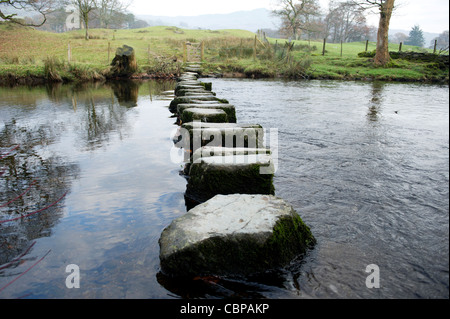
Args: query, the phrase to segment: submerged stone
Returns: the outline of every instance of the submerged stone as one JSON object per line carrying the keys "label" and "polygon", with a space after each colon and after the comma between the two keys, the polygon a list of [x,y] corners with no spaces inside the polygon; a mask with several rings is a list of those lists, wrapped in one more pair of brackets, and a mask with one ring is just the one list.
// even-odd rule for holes
{"label": "submerged stone", "polygon": [[293,207],[280,198],[264,195],[243,195],[239,194],[224,196],[220,195],[191,210],[187,214],[176,220],[167,228],[163,232],[159,240],[161,269],[164,274],[172,276],[229,275],[246,275],[258,273],[286,265],[296,257],[304,253],[315,244],[315,240],[309,228],[302,220]]}

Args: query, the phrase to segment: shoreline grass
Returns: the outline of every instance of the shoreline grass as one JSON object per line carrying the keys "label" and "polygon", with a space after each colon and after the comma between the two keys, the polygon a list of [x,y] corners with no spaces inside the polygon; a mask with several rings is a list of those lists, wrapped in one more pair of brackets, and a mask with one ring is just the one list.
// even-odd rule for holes
{"label": "shoreline grass", "polygon": [[[17,83],[22,84],[38,82],[57,81],[67,82],[104,80],[107,76],[110,63],[117,48],[125,44],[131,46],[135,49],[139,70],[134,78],[164,78],[176,76],[180,71],[183,60],[183,43],[187,41],[196,42],[205,41],[205,60],[203,66],[206,73],[223,75],[229,77],[247,77],[251,78],[270,77],[279,77],[303,79],[370,80],[448,83],[449,74],[448,69],[440,69],[431,63],[414,62],[400,59],[393,59],[387,67],[375,67],[369,58],[358,57],[358,53],[365,51],[365,42],[344,43],[342,49],[340,44],[326,44],[326,56],[322,55],[322,42],[308,41],[296,41],[293,49],[287,55],[286,40],[280,39],[269,39],[264,44],[257,40],[257,55],[255,60],[254,55],[255,34],[249,31],[237,30],[188,30],[165,26],[128,30],[117,30],[95,29],[91,30],[91,40],[85,41],[82,30],[57,34],[36,30],[7,23],[0,23],[0,83]],[[403,46],[403,51],[427,51],[416,47]],[[390,51],[398,51],[398,45],[390,44]],[[371,42],[367,51],[372,51],[375,47],[375,43]],[[70,46],[71,58],[70,64],[67,57]]]}

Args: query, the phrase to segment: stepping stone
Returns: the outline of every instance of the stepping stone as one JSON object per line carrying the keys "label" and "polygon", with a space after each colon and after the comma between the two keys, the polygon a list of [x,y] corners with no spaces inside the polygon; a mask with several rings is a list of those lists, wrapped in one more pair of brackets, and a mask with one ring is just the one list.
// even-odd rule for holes
{"label": "stepping stone", "polygon": [[196,94],[201,95],[211,95],[215,96],[216,94],[210,91],[205,90],[203,87],[198,87],[194,88],[186,88],[178,89],[176,95],[177,96],[196,95]]}
{"label": "stepping stone", "polygon": [[187,67],[186,66],[185,71],[190,72],[195,72],[200,74],[202,71],[202,69],[201,68]]}
{"label": "stepping stone", "polygon": [[176,97],[171,103],[169,107],[170,112],[176,114],[177,112],[177,108],[179,104],[189,104],[194,102],[195,101],[207,101],[212,102],[229,103],[226,100],[217,98],[217,97],[211,95],[207,95],[193,96],[189,95],[191,96]]}
{"label": "stepping stone", "polygon": [[192,108],[213,109],[221,109],[227,113],[228,119],[230,123],[235,123],[237,122],[236,115],[236,110],[234,105],[228,104],[224,104],[217,103],[213,104],[179,104],[177,108],[177,112],[178,114],[182,114],[185,109]]}
{"label": "stepping stone", "polygon": [[228,123],[228,118],[226,112],[222,110],[218,109],[211,109],[193,108],[189,108],[184,110],[180,117],[181,122],[200,121],[206,123]]}
{"label": "stepping stone", "polygon": [[179,82],[176,86],[175,90],[185,89],[198,88],[203,89],[207,91],[212,91],[212,83],[208,83],[196,81],[182,81],[184,82]]}
{"label": "stepping stone", "polygon": [[183,216],[175,220],[162,233],[159,241],[160,249],[160,263],[162,272],[166,275],[176,277],[189,277],[213,275],[218,276],[236,276],[256,274],[287,265],[295,258],[303,254],[309,249],[313,247],[316,241],[309,228],[290,204],[278,197],[263,195],[244,195],[238,194],[225,196],[219,195],[205,203],[196,207]]}
{"label": "stepping stone", "polygon": [[271,156],[266,154],[247,155],[215,156],[200,158],[191,164],[189,170],[189,176],[186,193],[185,194],[186,198],[193,202],[202,203],[212,198],[217,195],[242,194],[256,194],[275,195],[275,189],[273,184],[274,168]]}
{"label": "stepping stone", "polygon": [[178,134],[174,139],[176,146],[192,152],[192,155],[199,147],[209,146],[235,148],[263,148],[264,140],[264,130],[261,125],[253,124],[219,123],[195,123],[191,122],[182,124]]}
{"label": "stepping stone", "polygon": [[234,155],[259,155],[257,154],[266,155],[271,155],[270,149],[264,148],[235,148],[217,147],[213,147],[207,146],[199,149],[195,151],[193,157],[197,162],[199,158],[204,158],[216,156],[222,156],[230,157]]}
{"label": "stepping stone", "polygon": [[[205,146],[196,150],[190,158],[183,171],[185,175],[189,175],[192,162],[198,162],[202,158],[206,158],[216,156],[220,156],[224,157],[224,161],[227,160],[235,160],[239,158],[232,155],[271,155],[271,150],[266,148],[231,148],[223,147]],[[245,156],[243,159],[241,156],[241,159],[245,160]]]}
{"label": "stepping stone", "polygon": [[199,64],[194,64],[190,63],[189,65],[188,63],[188,67],[193,68],[199,68],[203,67]]}

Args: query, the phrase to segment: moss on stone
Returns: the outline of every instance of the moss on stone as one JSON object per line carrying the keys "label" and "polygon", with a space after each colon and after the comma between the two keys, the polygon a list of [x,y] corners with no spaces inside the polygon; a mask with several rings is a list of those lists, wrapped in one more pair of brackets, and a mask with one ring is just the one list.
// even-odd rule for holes
{"label": "moss on stone", "polygon": [[266,242],[269,259],[272,256],[277,255],[277,259],[282,263],[287,263],[294,258],[293,253],[297,254],[306,252],[307,249],[311,248],[315,245],[316,241],[309,228],[303,221],[299,215],[294,212],[290,218],[283,218],[278,221],[274,228],[273,236]]}
{"label": "moss on stone", "polygon": [[[295,258],[303,254],[317,243],[309,228],[291,206],[283,204],[278,209],[285,212],[275,223],[272,230],[268,229],[257,232],[247,232],[224,235],[219,233],[198,241],[192,238],[193,242],[185,237],[190,238],[190,229],[178,225],[173,229],[168,228],[168,233],[172,232],[170,237],[177,241],[181,238],[185,238],[180,242],[176,242],[172,254],[164,254],[160,264],[164,273],[183,277],[188,276],[211,275],[251,275],[264,272],[268,270],[286,266]],[[162,241],[167,245],[167,237]],[[267,204],[275,210],[273,204]],[[262,211],[261,219],[265,216]]]}

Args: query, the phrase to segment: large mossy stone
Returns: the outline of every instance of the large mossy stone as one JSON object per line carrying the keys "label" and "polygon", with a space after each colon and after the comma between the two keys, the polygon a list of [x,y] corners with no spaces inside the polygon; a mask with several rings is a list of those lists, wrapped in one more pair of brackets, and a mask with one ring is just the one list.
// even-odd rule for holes
{"label": "large mossy stone", "polygon": [[191,108],[212,109],[220,109],[227,113],[229,123],[236,123],[237,121],[236,114],[236,110],[234,105],[228,104],[219,103],[216,103],[212,104],[179,104],[177,108],[177,112],[178,114],[182,114],[185,110]]}
{"label": "large mossy stone", "polygon": [[217,195],[244,194],[256,194],[275,195],[275,188],[273,184],[274,166],[271,156],[264,154],[253,154],[251,155],[214,156],[198,158],[190,165],[189,172],[189,177],[185,197],[190,201],[196,203],[202,203],[212,198]]}
{"label": "large mossy stone", "polygon": [[111,63],[111,69],[109,73],[109,77],[129,77],[138,70],[136,58],[135,54],[135,50],[131,47],[126,45],[122,45],[124,46],[117,48],[115,56]]}
{"label": "large mossy stone", "polygon": [[216,109],[194,108],[187,108],[181,113],[180,118],[181,122],[185,122],[200,121],[206,123],[228,123],[228,117],[226,112],[220,109]]}
{"label": "large mossy stone", "polygon": [[282,199],[274,196],[260,195],[238,195],[217,196],[205,203],[191,210],[185,215],[174,221],[162,233],[159,241],[160,247],[160,263],[162,272],[166,275],[177,277],[189,277],[211,275],[226,276],[255,274],[287,265],[295,258],[303,254],[314,245],[316,241],[310,230],[293,207]]}

